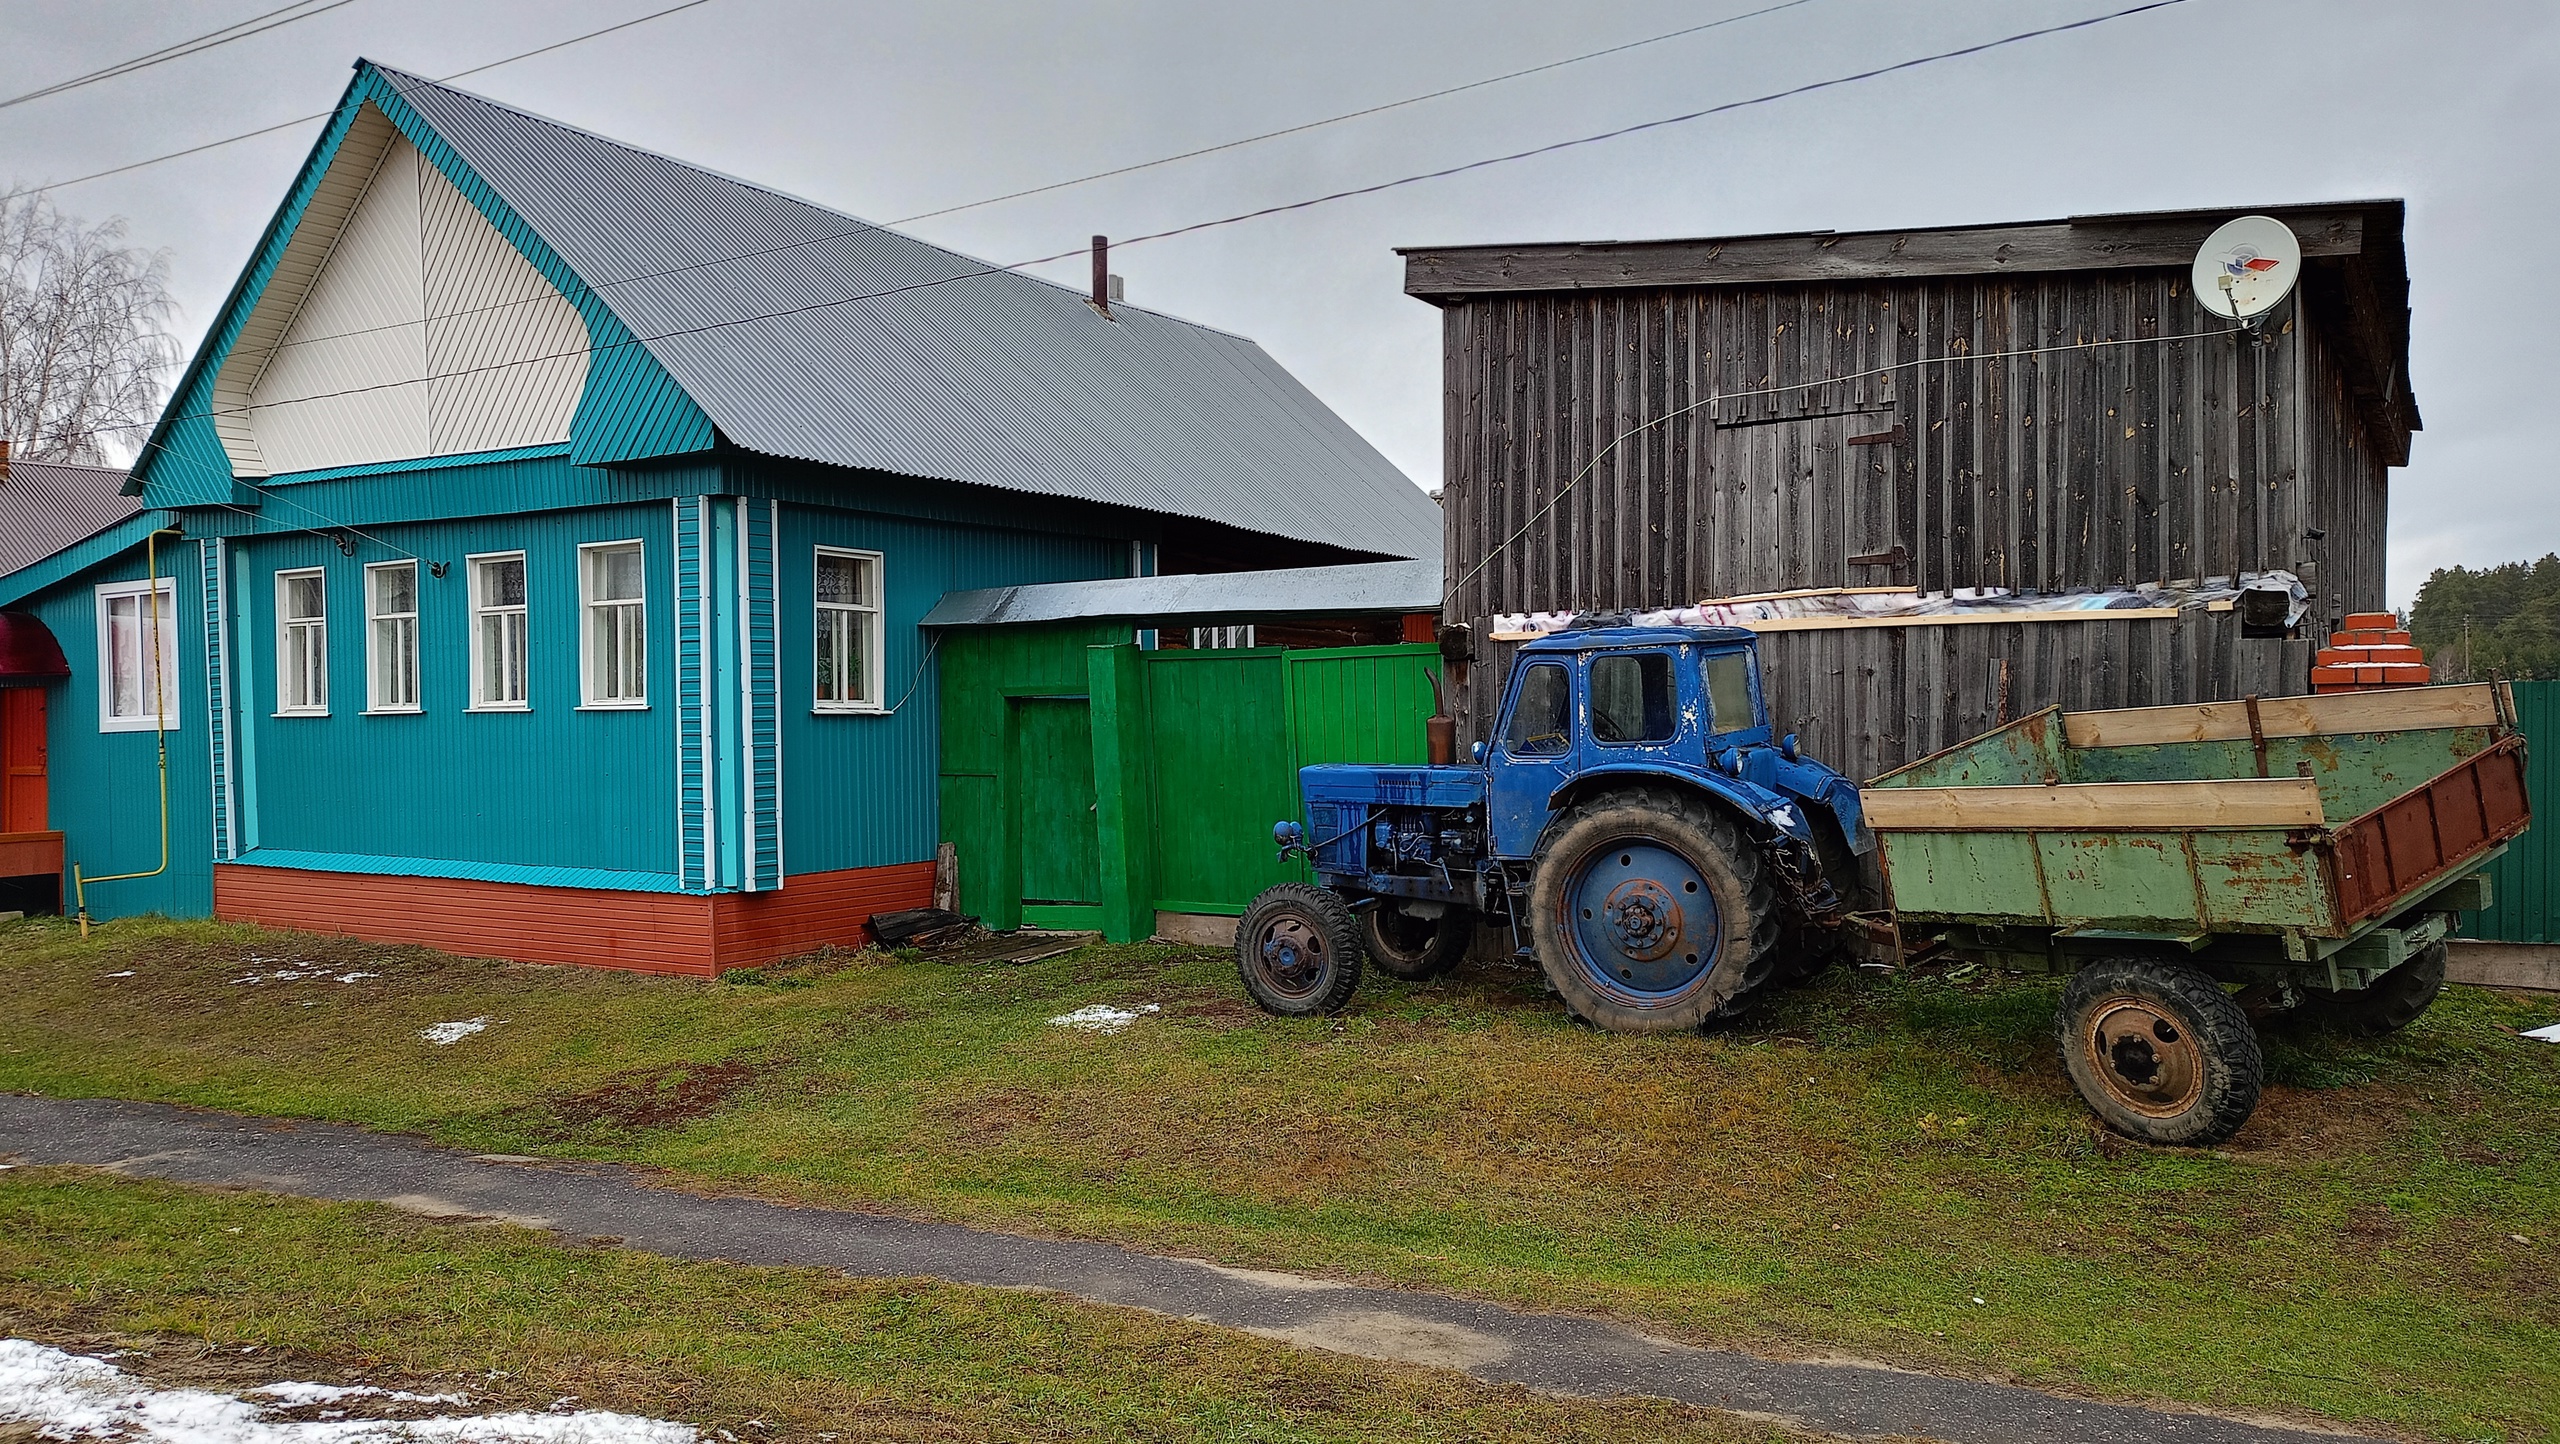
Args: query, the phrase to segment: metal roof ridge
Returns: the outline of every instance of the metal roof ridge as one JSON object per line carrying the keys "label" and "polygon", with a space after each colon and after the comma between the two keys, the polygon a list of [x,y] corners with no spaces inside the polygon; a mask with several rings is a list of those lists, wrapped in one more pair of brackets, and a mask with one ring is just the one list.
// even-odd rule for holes
{"label": "metal roof ridge", "polygon": [[[390,80],[405,99],[410,90],[406,82],[435,89],[610,146],[627,153],[679,166],[901,239],[988,271],[989,276],[1016,276],[1085,300],[1086,291],[1021,268],[993,261],[789,191],[667,153],[652,150],[506,102],[360,57],[357,64],[370,66]],[[1258,345],[1252,337],[1158,309],[1126,302],[1113,302],[1113,311],[1129,310]],[[591,288],[627,284],[627,279],[599,281],[589,278]]]}

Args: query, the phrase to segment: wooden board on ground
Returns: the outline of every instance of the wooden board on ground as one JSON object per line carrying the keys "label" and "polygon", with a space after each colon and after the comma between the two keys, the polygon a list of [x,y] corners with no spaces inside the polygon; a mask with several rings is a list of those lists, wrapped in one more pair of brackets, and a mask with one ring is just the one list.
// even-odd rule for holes
{"label": "wooden board on ground", "polygon": [[1006,934],[986,934],[974,941],[929,954],[933,961],[958,965],[1027,964],[1060,956],[1099,941],[1100,934],[1092,932],[1025,932]]}

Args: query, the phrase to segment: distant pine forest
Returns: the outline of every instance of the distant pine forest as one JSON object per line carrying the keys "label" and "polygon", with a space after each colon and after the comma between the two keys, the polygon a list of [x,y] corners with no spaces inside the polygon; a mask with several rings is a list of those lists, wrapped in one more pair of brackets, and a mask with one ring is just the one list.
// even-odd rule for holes
{"label": "distant pine forest", "polygon": [[2438,682],[2493,678],[2540,679],[2560,678],[2560,554],[2548,554],[2539,560],[2475,569],[2457,566],[2435,570],[2421,588],[2410,618],[2413,640],[2425,650]]}

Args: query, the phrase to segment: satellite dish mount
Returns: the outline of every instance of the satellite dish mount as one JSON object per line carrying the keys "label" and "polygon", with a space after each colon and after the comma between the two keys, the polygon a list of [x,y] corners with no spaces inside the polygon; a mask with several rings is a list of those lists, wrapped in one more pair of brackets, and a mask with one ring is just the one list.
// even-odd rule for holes
{"label": "satellite dish mount", "polygon": [[2192,279],[2196,301],[2209,313],[2241,322],[2243,328],[2255,331],[2264,317],[2292,292],[2302,270],[2300,243],[2290,227],[2272,217],[2248,214],[2225,223],[2206,239],[2193,262]]}

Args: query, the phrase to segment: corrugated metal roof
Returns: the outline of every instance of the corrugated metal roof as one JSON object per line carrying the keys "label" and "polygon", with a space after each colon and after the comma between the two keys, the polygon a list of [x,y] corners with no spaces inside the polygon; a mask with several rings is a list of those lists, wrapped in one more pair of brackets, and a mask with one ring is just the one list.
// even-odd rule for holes
{"label": "corrugated metal roof", "polygon": [[1075,290],[1018,273],[979,275],[986,263],[808,203],[402,73],[376,67],[426,122],[595,290],[733,443],[776,456],[1098,501],[1391,556],[1437,557],[1439,509],[1400,471],[1249,339],[1120,303],[1106,320]]}
{"label": "corrugated metal roof", "polygon": [[128,473],[119,469],[12,459],[5,484],[0,484],[0,575],[11,574],[103,532],[142,510],[142,499],[119,494]]}
{"label": "corrugated metal roof", "polygon": [[1255,617],[1436,612],[1441,605],[1442,565],[1426,560],[1243,572],[1190,574],[1016,586],[946,593],[921,622],[922,626],[979,626],[1072,620]]}

